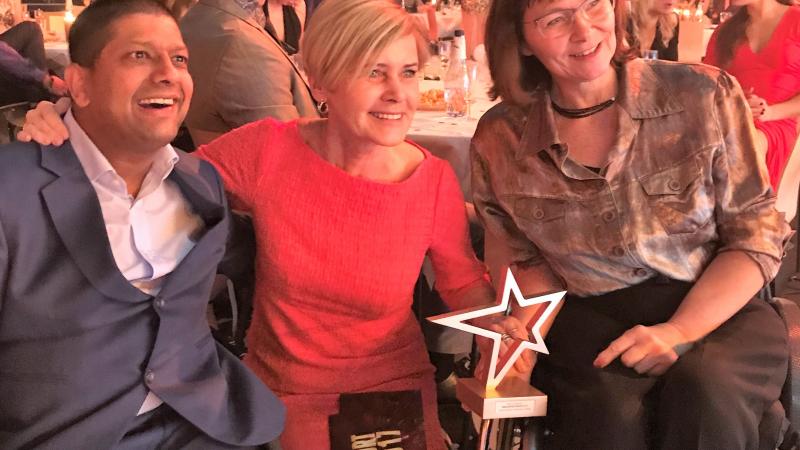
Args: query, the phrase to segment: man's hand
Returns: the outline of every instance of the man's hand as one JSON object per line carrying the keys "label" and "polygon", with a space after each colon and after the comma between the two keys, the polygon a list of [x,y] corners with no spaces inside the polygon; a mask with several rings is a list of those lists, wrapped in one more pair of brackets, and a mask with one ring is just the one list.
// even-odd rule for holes
{"label": "man's hand", "polygon": [[638,325],[628,330],[610,344],[606,349],[599,353],[594,362],[594,367],[603,368],[619,357],[621,363],[641,374],[656,376],[665,373],[691,345],[682,332],[675,325],[668,323],[662,323],[652,326],[646,326]]}
{"label": "man's hand", "polygon": [[61,117],[69,109],[71,102],[67,97],[58,100],[55,104],[45,101],[39,103],[36,108],[27,112],[25,123],[22,130],[17,135],[17,139],[24,142],[34,141],[42,145],[60,145],[69,138],[68,131]]}

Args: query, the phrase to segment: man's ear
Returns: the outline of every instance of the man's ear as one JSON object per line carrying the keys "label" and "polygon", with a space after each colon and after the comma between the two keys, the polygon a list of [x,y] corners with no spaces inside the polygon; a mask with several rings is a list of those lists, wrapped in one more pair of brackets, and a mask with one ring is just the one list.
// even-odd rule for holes
{"label": "man's ear", "polygon": [[90,102],[90,98],[88,90],[89,82],[89,70],[72,62],[65,70],[64,77],[65,82],[67,85],[74,105],[78,107],[86,107]]}

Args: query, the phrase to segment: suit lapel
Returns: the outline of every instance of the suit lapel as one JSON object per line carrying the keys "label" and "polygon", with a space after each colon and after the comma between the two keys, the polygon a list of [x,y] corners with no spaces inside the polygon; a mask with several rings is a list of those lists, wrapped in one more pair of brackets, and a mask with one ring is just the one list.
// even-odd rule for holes
{"label": "suit lapel", "polygon": [[217,184],[210,185],[205,182],[199,173],[199,161],[182,154],[180,160],[168,178],[176,183],[196,214],[200,217],[204,224],[203,230],[194,237],[196,244],[175,269],[167,277],[161,291],[162,295],[169,296],[172,289],[180,289],[180,281],[186,279],[196,279],[196,274],[208,272],[208,263],[216,260],[213,255],[220,244],[225,245],[228,229],[225,204],[214,200],[215,194],[211,189],[219,189]]}
{"label": "suit lapel", "polygon": [[94,287],[108,297],[126,301],[137,302],[145,300],[149,297],[131,285],[120,272],[113,257],[100,205],[95,191],[85,174],[69,142],[59,147],[46,146],[41,148],[42,166],[57,175],[57,179],[42,189],[42,195],[56,230],[68,252],[82,272]]}

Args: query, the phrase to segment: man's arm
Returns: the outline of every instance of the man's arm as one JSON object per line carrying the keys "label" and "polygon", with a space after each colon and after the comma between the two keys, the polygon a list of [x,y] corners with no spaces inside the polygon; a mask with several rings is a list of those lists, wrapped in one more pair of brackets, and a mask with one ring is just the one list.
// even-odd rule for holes
{"label": "man's arm", "polygon": [[18,79],[35,83],[41,83],[45,86],[45,79],[47,75],[44,71],[35,66],[32,62],[22,56],[12,47],[4,42],[0,41],[0,69]]}

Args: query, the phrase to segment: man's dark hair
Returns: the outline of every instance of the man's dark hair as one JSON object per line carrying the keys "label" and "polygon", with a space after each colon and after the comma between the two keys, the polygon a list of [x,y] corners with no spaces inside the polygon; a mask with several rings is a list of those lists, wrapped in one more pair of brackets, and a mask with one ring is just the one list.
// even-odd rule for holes
{"label": "man's dark hair", "polygon": [[154,0],[96,0],[85,9],[77,18],[68,35],[70,57],[71,61],[81,66],[89,68],[93,66],[105,46],[113,37],[112,32],[114,24],[120,19],[135,14],[144,14],[163,15],[175,20],[170,11],[161,2]]}

